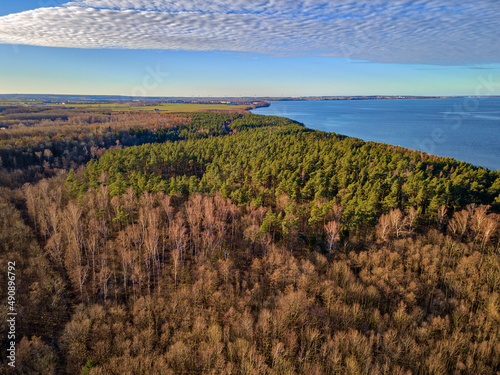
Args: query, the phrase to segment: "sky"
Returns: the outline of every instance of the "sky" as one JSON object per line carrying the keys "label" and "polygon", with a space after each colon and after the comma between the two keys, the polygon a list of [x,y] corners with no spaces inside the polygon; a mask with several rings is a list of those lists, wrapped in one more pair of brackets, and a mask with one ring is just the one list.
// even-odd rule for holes
{"label": "sky", "polygon": [[74,94],[142,96],[325,96],[348,95],[500,95],[500,0],[459,1],[451,0],[329,0],[148,0],[15,0],[0,3],[0,94]]}

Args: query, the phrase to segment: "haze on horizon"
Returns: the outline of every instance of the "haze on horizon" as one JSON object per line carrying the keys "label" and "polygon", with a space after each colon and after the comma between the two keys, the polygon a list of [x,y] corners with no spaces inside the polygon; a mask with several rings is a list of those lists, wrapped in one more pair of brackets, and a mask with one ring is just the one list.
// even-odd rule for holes
{"label": "haze on horizon", "polygon": [[79,0],[68,2],[53,0],[23,0],[12,4],[0,4],[0,94],[77,94],[147,96],[305,96],[342,95],[500,95],[500,3],[492,0],[469,1],[433,0],[364,1],[266,0],[190,0],[181,2],[168,0]]}

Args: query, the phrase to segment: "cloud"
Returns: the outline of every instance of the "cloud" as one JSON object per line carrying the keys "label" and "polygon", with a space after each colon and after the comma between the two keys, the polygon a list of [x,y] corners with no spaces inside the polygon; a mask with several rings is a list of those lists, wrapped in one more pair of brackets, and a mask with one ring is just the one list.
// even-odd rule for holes
{"label": "cloud", "polygon": [[348,0],[327,1],[313,0],[180,0],[77,0],[67,3],[0,17],[0,43],[57,47],[191,50],[214,50],[259,53],[279,56],[288,55],[332,56],[380,62],[449,65],[500,63],[500,3],[496,0],[478,0],[474,2],[463,2],[447,0],[393,0],[374,0],[367,2]]}

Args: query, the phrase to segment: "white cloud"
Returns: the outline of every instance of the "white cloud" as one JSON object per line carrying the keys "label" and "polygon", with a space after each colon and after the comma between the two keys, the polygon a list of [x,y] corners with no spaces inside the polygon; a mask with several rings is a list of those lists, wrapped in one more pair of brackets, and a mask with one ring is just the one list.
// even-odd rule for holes
{"label": "white cloud", "polygon": [[348,0],[327,1],[313,0],[180,0],[78,0],[58,6],[38,9],[0,17],[0,43],[22,44],[53,47],[210,50],[236,51],[275,54],[342,56],[350,58],[382,62],[458,65],[496,63],[500,62],[500,4],[497,0],[481,0],[466,3],[447,0],[394,1],[374,0],[367,2]]}

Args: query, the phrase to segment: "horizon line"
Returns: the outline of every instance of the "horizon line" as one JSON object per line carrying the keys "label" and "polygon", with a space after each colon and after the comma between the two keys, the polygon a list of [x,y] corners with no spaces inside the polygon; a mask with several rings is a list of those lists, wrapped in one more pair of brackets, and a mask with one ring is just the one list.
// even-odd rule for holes
{"label": "horizon line", "polygon": [[274,96],[270,95],[242,96],[170,96],[135,96],[115,94],[46,94],[40,93],[36,94],[14,93],[8,93],[4,94],[0,94],[0,97],[81,97],[94,98],[98,97],[107,98],[119,98],[128,99],[136,101],[156,99],[208,99],[212,100],[221,99],[221,100],[228,99],[285,99],[294,98],[301,99],[324,98],[326,99],[331,98],[485,98],[500,97],[500,95],[416,95],[412,94],[404,95],[389,95],[383,94],[361,95],[286,95]]}

